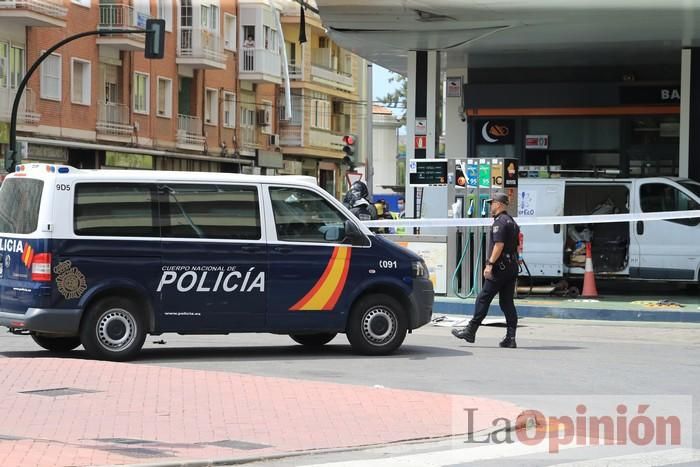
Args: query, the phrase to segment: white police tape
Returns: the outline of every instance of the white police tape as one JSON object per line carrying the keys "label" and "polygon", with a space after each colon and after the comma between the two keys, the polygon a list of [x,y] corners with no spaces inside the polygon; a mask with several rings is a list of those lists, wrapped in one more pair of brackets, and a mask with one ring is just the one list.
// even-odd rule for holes
{"label": "white police tape", "polygon": [[[697,218],[700,222],[700,209],[691,211],[678,211],[645,213],[623,214],[566,216],[536,217],[517,217],[516,221],[521,226],[568,224],[590,224],[647,221],[679,220]],[[420,219],[375,220],[362,222],[368,228],[404,227],[412,228],[447,227],[479,227],[490,226],[493,222],[493,218],[424,218]]]}

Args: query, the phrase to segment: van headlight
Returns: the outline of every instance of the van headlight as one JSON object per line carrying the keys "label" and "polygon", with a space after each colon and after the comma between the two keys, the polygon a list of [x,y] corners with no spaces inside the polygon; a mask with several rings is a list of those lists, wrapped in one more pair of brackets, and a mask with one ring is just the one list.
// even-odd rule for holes
{"label": "van headlight", "polygon": [[429,275],[428,269],[424,261],[420,260],[421,261],[414,261],[412,264],[412,274],[413,278],[417,278],[428,279]]}

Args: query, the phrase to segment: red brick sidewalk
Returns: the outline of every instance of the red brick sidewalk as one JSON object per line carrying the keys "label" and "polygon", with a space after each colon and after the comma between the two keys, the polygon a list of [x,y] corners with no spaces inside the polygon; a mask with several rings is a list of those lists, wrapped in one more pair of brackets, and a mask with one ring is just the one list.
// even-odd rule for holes
{"label": "red brick sidewalk", "polygon": [[[71,466],[146,463],[202,459],[230,459],[263,456],[305,450],[349,447],[466,433],[464,420],[454,424],[455,407],[478,408],[474,431],[489,428],[495,417],[515,418],[519,412],[516,406],[499,401],[431,393],[225,373],[67,359],[36,358],[0,359],[0,398],[4,412],[0,424],[0,466]],[[87,391],[79,394],[25,392],[58,388]]]}

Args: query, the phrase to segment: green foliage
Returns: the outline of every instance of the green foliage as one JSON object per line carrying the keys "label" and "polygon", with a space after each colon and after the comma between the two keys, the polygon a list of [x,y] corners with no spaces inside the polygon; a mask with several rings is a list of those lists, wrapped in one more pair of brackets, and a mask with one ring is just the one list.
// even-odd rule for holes
{"label": "green foliage", "polygon": [[383,97],[379,98],[379,102],[383,104],[388,108],[401,109],[400,118],[401,123],[405,126],[406,120],[406,110],[407,82],[407,78],[395,73],[388,80],[389,83],[398,83],[398,88]]}

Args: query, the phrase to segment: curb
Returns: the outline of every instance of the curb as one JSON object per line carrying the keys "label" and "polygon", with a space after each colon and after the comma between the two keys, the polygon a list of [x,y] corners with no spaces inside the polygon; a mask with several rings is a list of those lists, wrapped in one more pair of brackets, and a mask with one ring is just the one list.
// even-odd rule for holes
{"label": "curb", "polygon": [[[652,311],[596,308],[570,308],[559,306],[543,306],[519,304],[516,302],[517,311],[519,317],[591,320],[619,321],[656,322],[689,323],[700,323],[700,311],[656,310]],[[436,298],[433,308],[433,313],[472,316],[476,305],[472,302],[449,301]]]}
{"label": "curb", "polygon": [[469,435],[477,437],[503,432],[517,430],[516,423],[509,424],[502,424],[486,429],[470,433],[455,435],[401,440],[389,443],[374,444],[345,447],[284,452],[282,453],[257,456],[203,460],[193,460],[167,461],[154,463],[122,464],[119,467],[209,467],[239,465],[251,463],[285,459],[314,455],[321,455],[343,453],[393,446],[419,444],[429,442],[439,442],[452,440],[456,441]]}

